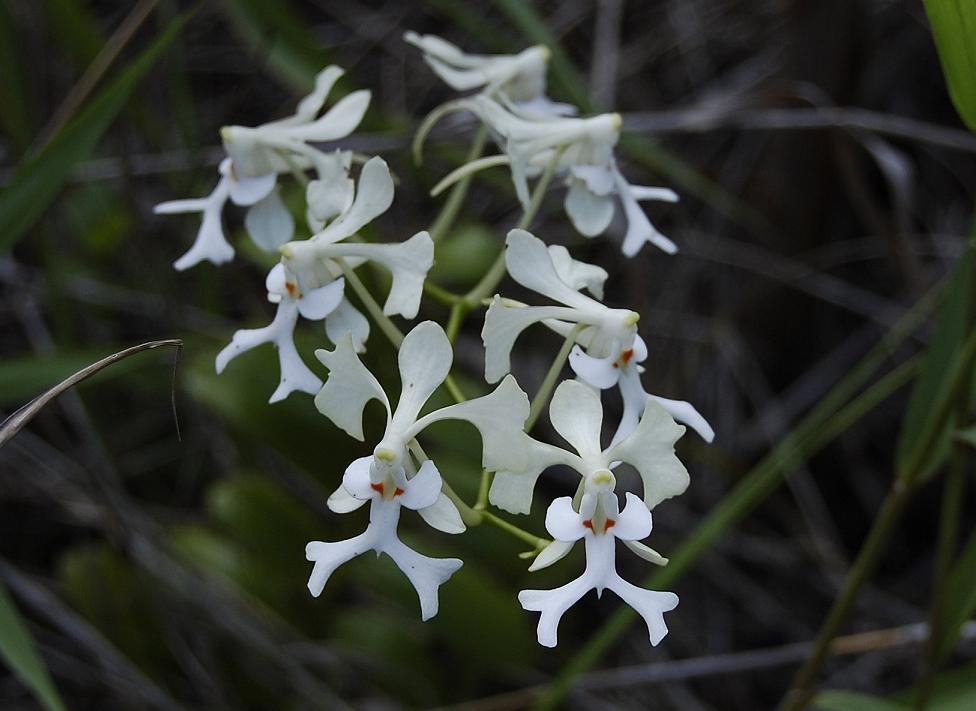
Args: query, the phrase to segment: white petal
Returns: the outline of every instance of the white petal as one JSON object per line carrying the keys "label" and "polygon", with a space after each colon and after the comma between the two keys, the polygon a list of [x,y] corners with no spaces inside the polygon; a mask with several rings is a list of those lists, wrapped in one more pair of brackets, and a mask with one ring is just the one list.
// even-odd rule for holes
{"label": "white petal", "polygon": [[274,189],[265,197],[253,205],[247,212],[245,216],[245,226],[250,236],[257,246],[267,252],[275,252],[284,244],[291,240],[294,235],[294,219],[290,212],[281,200],[278,189]]}
{"label": "white petal", "polygon": [[347,136],[354,131],[361,121],[370,102],[370,91],[360,90],[351,93],[339,101],[320,117],[311,123],[289,125],[275,131],[276,135],[305,142],[328,142]]}
{"label": "white petal", "polygon": [[384,304],[384,314],[389,315],[398,314],[411,319],[416,317],[422,296],[424,280],[433,263],[434,255],[434,246],[428,232],[422,230],[404,243],[383,244],[342,243],[319,248],[318,253],[324,257],[343,256],[351,256],[369,260],[380,264],[390,272],[392,277],[391,289]]}
{"label": "white petal", "polygon": [[679,196],[671,189],[656,187],[630,185],[629,188],[632,195],[637,201],[652,200],[670,202],[674,203],[679,201]]}
{"label": "white petal", "polygon": [[532,324],[548,319],[574,318],[577,314],[575,310],[564,307],[549,306],[533,307],[509,307],[504,304],[500,297],[496,295],[487,311],[481,335],[485,346],[485,380],[490,383],[496,382],[510,371],[510,354],[516,340],[521,333]]}
{"label": "white petal", "polygon": [[427,524],[436,529],[449,534],[462,534],[466,529],[459,511],[452,501],[445,494],[440,493],[433,505],[417,510]]}
{"label": "white petal", "polygon": [[603,411],[599,395],[591,388],[574,380],[566,380],[557,387],[550,403],[550,420],[555,430],[585,459],[598,457],[602,450],[600,439],[603,417]]}
{"label": "white petal", "polygon": [[528,452],[524,465],[513,471],[499,469],[494,476],[489,493],[489,503],[510,513],[521,514],[529,514],[532,501],[534,488],[538,478],[545,469],[556,464],[562,464],[576,468],[582,468],[582,464],[578,457],[560,448],[537,441],[523,434],[524,442],[509,446],[513,451]]}
{"label": "white petal", "polygon": [[649,396],[644,389],[640,379],[640,374],[635,366],[623,368],[619,380],[619,387],[623,403],[623,409],[617,429],[611,442],[611,446],[615,445],[631,434],[635,430],[644,411],[647,400]]}
{"label": "white petal", "polygon": [[279,262],[270,269],[265,282],[265,286],[268,293],[280,296],[285,296],[289,295],[289,290],[287,286],[289,275],[283,263]]}
{"label": "white petal", "polygon": [[321,232],[312,238],[317,241],[330,243],[341,240],[354,234],[389,208],[394,197],[394,184],[387,165],[380,157],[373,157],[364,165],[360,174],[355,197],[351,207]]}
{"label": "white petal", "polygon": [[697,432],[702,439],[709,443],[713,441],[715,434],[713,429],[707,421],[697,410],[693,405],[686,401],[673,400],[654,395],[648,395],[659,404],[677,421],[687,425]]}
{"label": "white petal", "polygon": [[631,492],[627,492],[625,508],[617,515],[615,526],[610,530],[613,536],[622,540],[640,540],[650,535],[652,528],[652,519],[651,514],[642,500]]}
{"label": "white petal", "polygon": [[625,256],[632,257],[637,254],[647,241],[669,254],[675,254],[678,248],[673,242],[658,231],[651,223],[639,205],[625,179],[617,171],[616,178],[618,189],[617,191],[623,206],[628,226],[622,245],[622,251]]}
{"label": "white petal", "polygon": [[602,300],[603,296],[604,283],[608,277],[608,273],[599,266],[589,264],[572,258],[567,248],[561,245],[550,245],[548,250],[554,267],[561,280],[577,291],[586,288],[595,297]]}
{"label": "white petal", "polygon": [[553,264],[549,251],[543,242],[525,230],[515,229],[509,232],[506,241],[506,267],[513,279],[523,286],[564,304],[578,308],[603,307],[599,303],[579,293],[560,278]]}
{"label": "white petal", "polygon": [[393,539],[383,545],[382,551],[391,557],[395,563],[406,576],[417,592],[421,606],[422,620],[426,621],[438,613],[438,588],[452,576],[463,564],[460,559],[437,559],[424,556],[411,549],[397,539]]}
{"label": "white petal", "polygon": [[229,197],[236,205],[246,206],[253,205],[268,196],[275,187],[277,180],[277,176],[274,172],[254,177],[235,177],[231,182]]}
{"label": "white petal", "polygon": [[297,303],[299,311],[304,318],[315,321],[324,319],[336,308],[343,299],[344,289],[344,279],[340,278],[323,286],[312,289],[302,294]]}
{"label": "white petal", "polygon": [[306,190],[306,201],[310,212],[318,222],[324,223],[347,211],[351,205],[355,195],[355,182],[351,179],[343,175],[327,181],[320,179],[310,181]]}
{"label": "white petal", "polygon": [[579,513],[573,509],[572,497],[566,496],[555,499],[548,508],[545,521],[546,529],[555,540],[570,542],[580,540],[588,530],[583,526],[582,519]]}
{"label": "white petal", "polygon": [[354,460],[345,470],[342,480],[342,487],[349,495],[358,500],[365,501],[375,497],[376,492],[372,488],[371,484],[370,471],[373,461],[373,456],[366,456]]}
{"label": "white petal", "polygon": [[540,644],[547,647],[555,647],[557,643],[557,628],[563,614],[587,592],[593,587],[586,573],[578,578],[558,588],[551,590],[524,590],[519,592],[518,597],[520,603],[525,610],[532,611],[542,612],[537,628],[537,637]]}
{"label": "white petal", "polygon": [[360,499],[353,496],[345,489],[344,485],[340,484],[338,488],[330,495],[327,501],[328,508],[335,513],[340,514],[348,513],[357,510],[366,503],[368,499]]}
{"label": "white petal", "polygon": [[350,335],[356,353],[365,351],[365,343],[368,338],[370,330],[369,320],[351,304],[345,297],[332,312],[326,317],[325,324],[326,333],[330,341],[337,343],[346,335]]}
{"label": "white petal", "polygon": [[554,540],[545,547],[535,558],[533,562],[528,569],[531,572],[542,569],[551,565],[565,557],[573,548],[575,542]]}
{"label": "white petal", "polygon": [[579,346],[574,346],[569,357],[569,363],[574,373],[587,384],[593,387],[601,389],[607,389],[618,383],[621,377],[620,367],[614,367],[617,359],[615,354],[605,358],[595,358],[586,354]]}
{"label": "white petal", "polygon": [[630,540],[624,540],[623,543],[635,553],[643,559],[656,565],[663,566],[667,565],[669,560],[653,549],[638,541]]}
{"label": "white petal", "polygon": [[656,402],[649,400],[637,428],[627,437],[607,450],[606,457],[608,461],[622,460],[636,467],[644,483],[644,502],[651,510],[662,501],[682,493],[689,485],[689,474],[674,452],[674,443],[685,433],[685,428],[675,423],[672,417]]}
{"label": "white petal", "polygon": [[417,474],[408,481],[404,492],[399,499],[401,505],[412,510],[424,509],[433,505],[437,500],[441,492],[442,478],[432,460],[425,460],[421,466]]}
{"label": "white petal", "polygon": [[386,394],[376,379],[361,362],[356,353],[351,337],[348,335],[340,339],[333,351],[320,349],[315,352],[316,356],[330,371],[327,381],[315,398],[315,404],[318,410],[349,435],[360,441],[364,439],[362,428],[362,416],[366,403],[373,399],[380,400],[390,414],[390,406]]}
{"label": "white petal", "polygon": [[453,360],[452,348],[442,327],[433,321],[426,321],[419,324],[406,335],[400,347],[398,358],[402,387],[401,395],[394,415],[394,425],[404,432],[414,424],[421,409],[431,395],[443,382],[449,373]]}
{"label": "white petal", "polygon": [[219,209],[208,207],[203,214],[203,220],[193,245],[187,252],[174,262],[174,267],[181,271],[189,268],[205,260],[217,265],[233,260],[234,254],[234,249],[227,241],[223,233]]}
{"label": "white petal", "polygon": [[345,72],[339,67],[334,65],[329,65],[317,74],[313,90],[299,102],[294,115],[280,121],[265,125],[275,126],[292,125],[306,123],[313,120],[324,104],[335,83]]}
{"label": "white petal", "polygon": [[593,194],[599,196],[608,196],[615,192],[616,186],[614,168],[607,165],[575,165],[570,168],[571,176],[585,186]]}
{"label": "white petal", "polygon": [[583,182],[574,180],[570,182],[570,186],[564,202],[565,209],[576,230],[581,234],[587,237],[594,237],[604,232],[612,220],[615,210],[615,206],[612,196],[596,194],[589,190]]}
{"label": "white petal", "polygon": [[270,404],[284,399],[293,392],[302,392],[312,395],[318,393],[322,386],[322,382],[319,378],[304,362],[300,357],[292,339],[292,333],[288,333],[287,338],[283,337],[276,342],[278,353],[280,369],[280,381],[277,388],[269,399]]}
{"label": "white petal", "polygon": [[309,590],[314,597],[318,597],[332,573],[342,564],[372,548],[369,534],[364,533],[351,539],[334,543],[317,541],[312,541],[306,545],[306,559],[315,563],[307,585]]}
{"label": "white petal", "polygon": [[674,610],[678,603],[678,596],[673,593],[652,591],[636,587],[618,576],[614,576],[613,581],[606,586],[615,592],[643,618],[648,629],[650,642],[655,646],[667,635],[668,630],[663,618],[663,613]]}

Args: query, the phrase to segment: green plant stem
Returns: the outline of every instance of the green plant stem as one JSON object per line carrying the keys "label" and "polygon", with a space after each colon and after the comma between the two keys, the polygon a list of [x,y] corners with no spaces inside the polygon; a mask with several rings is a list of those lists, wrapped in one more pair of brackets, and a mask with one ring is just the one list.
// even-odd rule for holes
{"label": "green plant stem", "polygon": [[488,511],[481,511],[484,520],[520,539],[540,550],[550,543],[550,540],[536,536],[518,527]]}
{"label": "green plant stem", "polygon": [[346,279],[378,325],[386,336],[397,349],[402,342],[404,335],[392,320],[384,314],[382,309],[353,270],[341,257],[333,259],[340,267]]}
{"label": "green plant stem", "polygon": [[[506,274],[505,256],[506,252],[503,248],[487,271],[475,286],[464,295],[461,300],[455,303],[450,314],[446,331],[449,339],[453,343],[469,313],[480,305],[483,299],[491,295]],[[560,150],[553,155],[533,189],[530,201],[516,227],[518,229],[525,229],[530,226],[541,206],[543,199],[564,151]]]}
{"label": "green plant stem", "polygon": [[529,432],[533,428],[546,404],[566,361],[579,333],[582,329],[583,325],[576,325],[567,335],[562,345],[532,401],[529,414],[524,427],[525,431]]}
{"label": "green plant stem", "polygon": [[423,287],[424,291],[437,301],[447,306],[452,306],[458,302],[462,297],[447,290],[425,279]]}
{"label": "green plant stem", "polygon": [[[444,238],[456,219],[466,197],[473,175],[468,175],[455,185],[430,229],[429,233],[435,244]],[[470,162],[480,157],[486,144],[488,133],[487,127],[482,123],[471,145],[465,162]]]}
{"label": "green plant stem", "polygon": [[[797,674],[781,706],[784,711],[799,711],[807,706],[814,694],[813,684],[827,655],[829,645],[843,623],[850,608],[857,598],[861,587],[874,571],[889,535],[923,470],[930,448],[937,446],[939,432],[945,427],[956,404],[956,397],[937,398],[937,409],[925,422],[925,429],[905,468],[897,473],[892,486],[852,567],[842,590],[821,627],[813,650]],[[976,354],[976,330],[967,339],[953,366],[950,377],[946,379],[944,387],[950,394],[958,392],[969,378],[973,359]]]}
{"label": "green plant stem", "polygon": [[[933,290],[919,301],[894,329],[845,376],[773,451],[763,458],[707,516],[670,557],[669,565],[654,572],[643,581],[643,586],[659,590],[672,586],[705,554],[725,531],[744,517],[770,495],[800,462],[815,454],[889,396],[910,381],[917,371],[920,361],[917,357],[897,367],[845,406],[843,404],[892,351],[931,311],[937,303],[937,288]],[[587,642],[559,674],[535,708],[540,709],[556,709],[569,690],[575,677],[591,668],[627,630],[637,617],[630,608],[622,607]]]}
{"label": "green plant stem", "polygon": [[814,648],[795,678],[791,689],[787,694],[780,707],[784,711],[799,711],[807,707],[815,693],[813,684],[820,669],[828,654],[830,645],[843,623],[850,608],[856,600],[862,585],[874,572],[890,535],[915,487],[896,481],[886,496],[863,545],[847,577],[843,590],[833,605],[818,634]]}
{"label": "green plant stem", "polygon": [[486,469],[483,469],[481,473],[481,477],[479,485],[479,490],[477,500],[475,506],[476,510],[484,510],[487,508],[490,489],[493,477],[493,473]]}

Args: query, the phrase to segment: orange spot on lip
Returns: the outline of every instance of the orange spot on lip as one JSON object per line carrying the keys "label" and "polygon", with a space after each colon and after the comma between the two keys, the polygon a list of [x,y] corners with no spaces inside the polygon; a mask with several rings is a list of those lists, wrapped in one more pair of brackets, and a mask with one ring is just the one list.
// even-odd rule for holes
{"label": "orange spot on lip", "polygon": [[294,297],[298,289],[296,283],[289,280],[285,282],[285,286],[290,296]]}
{"label": "orange spot on lip", "polygon": [[394,497],[401,495],[405,492],[402,488],[397,487],[394,493]]}
{"label": "orange spot on lip", "polygon": [[382,495],[384,494],[384,483],[371,483],[370,488],[376,491]]}
{"label": "orange spot on lip", "polygon": [[608,519],[605,524],[604,531],[605,531],[615,526],[615,520],[609,519]]}
{"label": "orange spot on lip", "polygon": [[583,521],[583,526],[591,530],[593,530],[593,525],[592,520],[588,519]]}
{"label": "orange spot on lip", "polygon": [[634,354],[634,350],[632,349],[627,349],[622,352],[620,360],[625,364],[629,363],[632,358]]}

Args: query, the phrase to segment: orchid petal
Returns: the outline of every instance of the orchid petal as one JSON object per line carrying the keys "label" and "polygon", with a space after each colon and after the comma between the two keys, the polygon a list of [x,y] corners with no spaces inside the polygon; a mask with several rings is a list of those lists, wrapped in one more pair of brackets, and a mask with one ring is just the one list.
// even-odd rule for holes
{"label": "orchid petal", "polygon": [[540,442],[523,434],[520,442],[506,445],[527,455],[524,465],[513,471],[499,469],[494,476],[489,493],[489,502],[496,507],[515,514],[529,514],[535,485],[542,472],[549,467],[558,464],[563,464],[578,469],[582,468],[582,462],[577,456],[561,448]]}
{"label": "orchid petal", "polygon": [[677,253],[678,248],[673,242],[658,231],[651,223],[639,205],[628,184],[619,172],[615,173],[617,192],[621,200],[628,226],[622,245],[622,251],[625,256],[632,257],[638,253],[645,242],[649,242],[669,254]]}
{"label": "orchid petal", "polygon": [[342,482],[342,488],[351,496],[358,500],[365,501],[375,497],[376,492],[372,488],[372,482],[370,472],[373,462],[372,455],[358,458],[348,465],[343,475]]}
{"label": "orchid petal", "polygon": [[323,320],[337,307],[344,297],[344,279],[340,278],[323,286],[312,289],[303,293],[297,301],[298,308],[301,315],[308,320]]}
{"label": "orchid petal", "polygon": [[339,514],[349,513],[358,509],[367,503],[368,499],[364,499],[357,498],[350,494],[342,484],[328,497],[327,506],[332,512]]}
{"label": "orchid petal", "polygon": [[368,319],[346,299],[344,298],[332,312],[325,318],[325,330],[330,341],[337,344],[341,338],[348,334],[352,341],[355,351],[359,353],[365,351],[365,343],[368,338],[370,330],[370,324]]}
{"label": "orchid petal", "polygon": [[647,627],[651,644],[655,647],[667,635],[668,629],[662,614],[675,609],[679,601],[678,596],[671,592],[662,592],[646,590],[633,585],[618,576],[614,576],[613,580],[607,585],[643,618]]}
{"label": "orchid petal", "polygon": [[267,123],[262,127],[281,127],[307,123],[313,120],[324,104],[335,83],[345,72],[339,67],[332,64],[323,69],[317,74],[313,90],[300,101],[293,115],[278,121]]}
{"label": "orchid petal", "polygon": [[453,502],[444,493],[440,493],[433,505],[417,510],[427,524],[436,529],[449,534],[459,534],[464,532],[466,528],[459,511]]}
{"label": "orchid petal", "polygon": [[619,443],[610,447],[605,454],[606,461],[621,460],[630,464],[638,470],[644,485],[644,501],[648,509],[652,509],[662,501],[682,493],[689,485],[689,474],[674,452],[675,442],[685,433],[685,428],[675,423],[673,419],[656,401],[648,400],[642,417],[636,429]]}
{"label": "orchid petal", "polygon": [[605,308],[600,304],[578,292],[561,279],[554,266],[552,258],[544,242],[525,230],[513,229],[508,234],[506,241],[506,267],[513,279],[523,286],[558,302],[577,308],[590,308],[596,305],[600,308]]}
{"label": "orchid petal", "polygon": [[275,188],[262,199],[256,202],[247,212],[245,216],[245,227],[249,235],[258,247],[267,252],[275,252],[284,244],[291,240],[294,234],[294,219],[280,197],[279,190]]}
{"label": "orchid petal", "polygon": [[579,454],[584,459],[599,457],[602,450],[600,440],[603,418],[603,411],[599,395],[591,388],[574,380],[568,380],[561,383],[556,389],[549,406],[550,420],[554,428]]}
{"label": "orchid petal", "polygon": [[640,540],[650,535],[652,528],[652,516],[643,501],[633,493],[626,492],[626,503],[623,510],[617,515],[614,527],[610,529],[614,537],[623,540]]}
{"label": "orchid petal", "polygon": [[433,321],[425,321],[413,328],[404,338],[399,348],[398,361],[402,386],[401,395],[393,417],[394,423],[398,423],[405,429],[410,427],[416,421],[421,409],[431,395],[443,382],[449,373],[453,360],[453,350],[442,327]]}
{"label": "orchid petal", "polygon": [[317,541],[312,541],[306,545],[306,559],[315,563],[307,585],[310,592],[314,597],[318,597],[321,593],[330,576],[339,566],[372,548],[368,531],[350,539],[334,543]]}
{"label": "orchid petal", "polygon": [[254,205],[269,195],[276,185],[277,175],[272,172],[262,175],[253,177],[237,176],[231,182],[229,197],[236,205],[245,206]]}
{"label": "orchid petal", "polygon": [[636,540],[624,540],[623,543],[641,558],[656,565],[664,566],[670,561],[655,550]]}
{"label": "orchid petal", "polygon": [[570,552],[574,546],[574,542],[570,541],[566,541],[554,540],[544,547],[535,558],[528,569],[531,573],[549,566],[560,560]]}
{"label": "orchid petal", "polygon": [[608,389],[619,382],[622,374],[619,367],[615,367],[617,358],[613,355],[607,358],[596,358],[588,355],[578,346],[574,346],[569,356],[570,367],[577,376],[590,386],[601,389]]}
{"label": "orchid petal", "polygon": [[566,496],[555,499],[550,505],[547,510],[545,522],[546,529],[555,540],[571,542],[581,539],[586,533],[588,529],[584,527],[579,513],[573,508],[572,497]]}
{"label": "orchid petal", "polygon": [[347,136],[354,131],[361,121],[370,102],[371,95],[368,90],[355,91],[344,97],[334,105],[324,114],[313,122],[282,127],[275,133],[283,137],[295,139],[305,142],[324,142],[333,141]]}
{"label": "orchid petal", "polygon": [[438,610],[438,588],[445,582],[464,564],[460,559],[436,559],[425,556],[409,548],[396,538],[383,545],[382,551],[391,557],[395,563],[406,576],[416,590],[420,602],[423,622],[436,615]]}
{"label": "orchid petal", "polygon": [[496,294],[486,314],[481,335],[485,346],[485,380],[490,383],[496,382],[510,371],[510,354],[515,342],[521,333],[532,324],[548,319],[571,318],[577,317],[577,312],[569,308],[552,306],[530,307],[507,307],[500,297]]}
{"label": "orchid petal", "polygon": [[322,231],[312,237],[315,242],[332,243],[353,235],[364,226],[389,209],[394,196],[394,185],[388,166],[382,158],[372,157],[363,167],[360,173],[355,196],[351,207]]}
{"label": "orchid petal", "polygon": [[609,226],[615,211],[615,205],[612,196],[596,194],[589,189],[581,181],[572,180],[563,205],[577,232],[587,237],[593,237],[603,233]]}
{"label": "orchid petal", "polygon": [[449,419],[463,420],[471,423],[478,429],[482,437],[483,467],[489,470],[517,470],[525,467],[528,456],[524,442],[523,425],[528,416],[530,407],[528,399],[513,377],[509,374],[493,392],[487,395],[436,410],[417,421],[408,431],[412,437],[434,422]]}
{"label": "orchid petal", "polygon": [[280,296],[284,296],[290,294],[287,285],[289,280],[286,268],[280,261],[270,269],[265,282],[265,287],[269,294],[274,294]]}
{"label": "orchid petal", "polygon": [[362,363],[356,353],[351,336],[347,334],[337,342],[335,350],[331,351],[320,349],[315,352],[316,357],[329,369],[329,376],[325,384],[315,397],[315,404],[318,410],[349,435],[360,441],[364,439],[362,427],[363,410],[370,400],[376,399],[383,403],[389,416],[391,410],[388,398],[377,380]]}
{"label": "orchid petal", "polygon": [[655,401],[677,421],[687,425],[697,432],[705,442],[709,443],[713,441],[715,434],[713,429],[707,421],[697,410],[693,405],[686,401],[673,400],[654,395],[648,395]]}
{"label": "orchid petal", "polygon": [[559,245],[550,245],[548,249],[553,266],[561,280],[574,289],[579,291],[585,288],[596,298],[602,300],[604,284],[609,274],[601,267],[573,259],[566,247]]}
{"label": "orchid petal", "polygon": [[675,203],[679,201],[679,195],[671,189],[656,187],[629,185],[629,190],[632,196],[638,201],[651,200]]}
{"label": "orchid petal", "polygon": [[425,460],[421,466],[417,474],[407,482],[406,490],[401,496],[399,500],[402,506],[412,510],[418,510],[427,508],[435,504],[441,492],[442,478],[432,460]]}
{"label": "orchid petal", "polygon": [[519,592],[518,599],[524,610],[542,612],[537,628],[537,637],[540,644],[550,648],[555,647],[557,643],[557,629],[562,616],[565,612],[593,587],[588,577],[584,572],[582,576],[558,588],[551,590],[524,590]]}

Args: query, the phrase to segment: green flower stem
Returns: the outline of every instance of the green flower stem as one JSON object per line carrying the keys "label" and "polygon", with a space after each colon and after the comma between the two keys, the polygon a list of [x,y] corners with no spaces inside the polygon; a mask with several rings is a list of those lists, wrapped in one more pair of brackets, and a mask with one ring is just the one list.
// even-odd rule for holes
{"label": "green flower stem", "polygon": [[333,259],[340,267],[346,279],[378,325],[386,336],[397,349],[402,342],[404,335],[396,325],[383,311],[378,303],[369,292],[351,267],[341,258]]}
{"label": "green flower stem", "polygon": [[452,306],[461,300],[461,296],[453,293],[425,279],[423,287],[423,291],[442,304],[448,306]]}
{"label": "green flower stem", "polygon": [[[926,420],[922,436],[904,468],[899,471],[850,572],[842,590],[821,627],[813,650],[799,671],[781,706],[784,711],[799,711],[808,705],[814,694],[813,684],[826,657],[830,643],[836,635],[850,608],[857,598],[861,587],[874,571],[891,530],[899,517],[922,472],[931,447],[937,444],[939,431],[946,425],[957,399],[950,397],[937,398],[938,405],[932,416]],[[953,368],[943,387],[950,393],[957,393],[970,376],[970,371],[976,352],[976,331],[972,332],[954,363]]]}
{"label": "green flower stem", "polygon": [[493,477],[493,473],[486,469],[482,469],[477,500],[474,508],[482,511],[487,508],[490,489]]}
{"label": "green flower stem", "polygon": [[[473,175],[468,175],[455,185],[430,229],[429,233],[435,244],[445,237],[455,220],[466,197]],[[466,163],[475,160],[481,156],[487,140],[488,132],[487,128],[483,123],[477,133],[467,155]]]}
{"label": "green flower stem", "polygon": [[579,333],[582,329],[583,325],[576,325],[567,335],[549,370],[534,397],[530,407],[530,411],[524,427],[526,432],[530,432],[549,399]]}
{"label": "green flower stem", "polygon": [[536,550],[540,550],[551,542],[549,539],[538,537],[516,526],[488,511],[482,511],[481,514],[484,520],[507,532],[523,541],[528,543],[533,546]]}

